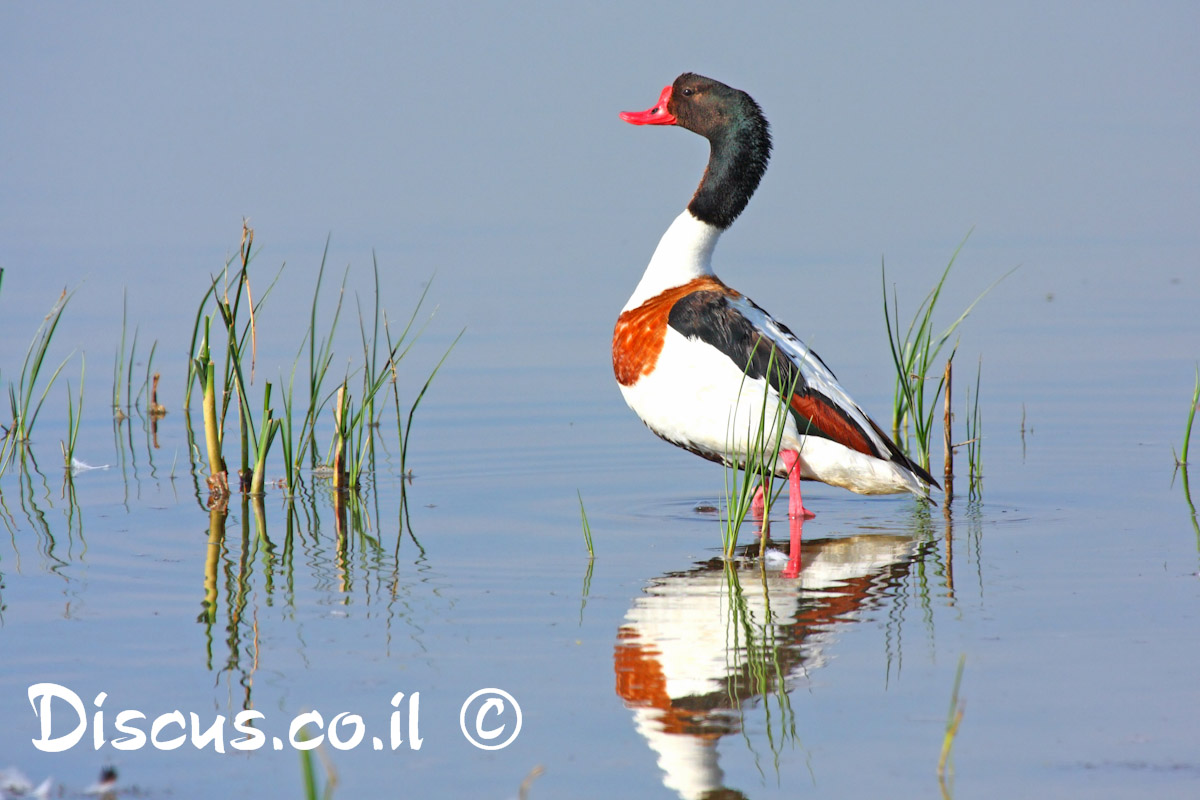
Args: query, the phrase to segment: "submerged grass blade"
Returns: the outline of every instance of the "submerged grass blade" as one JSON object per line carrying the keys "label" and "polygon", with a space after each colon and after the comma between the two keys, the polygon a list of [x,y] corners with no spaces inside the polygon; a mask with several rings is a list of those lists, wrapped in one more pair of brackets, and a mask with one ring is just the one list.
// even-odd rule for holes
{"label": "submerged grass blade", "polygon": [[[305,800],[330,800],[339,781],[338,773],[332,762],[325,754],[322,745],[318,745],[316,752],[320,759],[326,775],[324,790],[319,790],[313,754],[314,750],[311,746],[300,751],[301,769]],[[297,740],[303,742],[311,741],[306,727],[301,727],[297,732]]]}
{"label": "submerged grass blade", "polygon": [[950,760],[951,752],[956,735],[965,711],[959,701],[959,693],[966,657],[965,653],[960,655],[953,687],[942,746],[937,769],[938,779],[944,781],[948,768],[951,774],[953,770]]}

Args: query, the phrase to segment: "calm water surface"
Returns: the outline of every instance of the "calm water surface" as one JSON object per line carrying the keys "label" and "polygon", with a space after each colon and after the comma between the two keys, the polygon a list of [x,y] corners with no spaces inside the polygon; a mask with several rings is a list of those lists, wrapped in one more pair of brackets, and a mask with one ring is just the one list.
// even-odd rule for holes
{"label": "calm water surface", "polygon": [[[488,318],[495,305],[552,305],[553,295],[535,279],[488,287],[436,281],[431,296],[442,307],[415,351],[408,398],[464,320],[471,325],[417,415],[404,508],[394,427],[385,420],[377,474],[342,520],[325,483],[313,477],[291,515],[278,488],[257,509],[235,499],[225,516],[209,512],[189,462],[175,357],[161,356],[171,412],[153,432],[145,419],[108,423],[98,377],[78,454],[97,468],[64,483],[54,439],[66,426],[57,401],[45,408],[37,459],[4,475],[0,561],[0,760],[76,794],[113,764],[126,791],[141,796],[300,795],[300,761],[293,749],[234,752],[232,718],[246,708],[264,713],[259,729],[286,742],[290,720],[305,712],[360,714],[367,736],[353,749],[323,748],[340,776],[336,796],[382,796],[398,787],[421,795],[514,797],[537,766],[529,797],[938,796],[935,771],[958,660],[967,659],[961,687],[964,715],[954,749],[953,797],[1193,795],[1200,789],[1196,626],[1200,604],[1200,536],[1173,468],[1191,385],[1200,289],[1193,271],[1165,267],[1124,293],[1105,280],[1069,281],[1044,270],[1019,270],[986,299],[964,329],[956,405],[983,355],[984,497],[929,510],[904,497],[864,498],[818,485],[809,490],[800,577],[783,578],[779,561],[720,560],[721,469],[661,444],[624,407],[607,371],[608,326],[638,268],[570,312]],[[891,384],[880,320],[851,325],[837,307],[815,308],[779,287],[771,305],[804,308],[823,355],[875,416],[884,418]],[[93,714],[102,691],[106,743],[96,750],[91,733],[66,753],[40,753],[27,687],[42,681],[69,687]],[[178,710],[207,726],[223,715],[225,749],[115,750],[115,715],[129,708],[153,718]],[[503,751],[477,750],[460,732],[459,709],[473,691],[494,686],[512,694],[524,712],[520,736]],[[965,302],[1012,261],[968,252],[946,308]],[[410,750],[406,699],[399,749],[387,746],[394,694],[419,693],[419,751]],[[262,369],[290,369],[293,340],[272,341],[265,306]],[[192,300],[138,316],[143,329],[174,330]],[[386,277],[385,295],[410,298],[419,280],[397,270]],[[937,263],[897,279],[903,296],[918,297]],[[765,259],[748,267],[764,285],[787,286],[787,274]],[[111,325],[111,315],[79,301],[72,326]],[[842,303],[843,279],[833,275],[806,285]],[[597,555],[589,564],[579,518],[583,496]],[[74,728],[75,714],[59,703],[55,736]],[[281,330],[288,324],[290,295],[276,312]],[[749,526],[740,541],[756,550]]]}
{"label": "calm water surface", "polygon": [[[363,741],[320,751],[339,775],[334,797],[521,797],[538,798],[1199,797],[1200,532],[1174,467],[1200,352],[1199,8],[1193,3],[824,4],[767,2],[730,13],[729,2],[558,4],[323,4],[0,4],[0,152],[6,153],[0,203],[0,393],[17,377],[30,339],[63,285],[75,290],[50,356],[69,360],[37,419],[32,454],[0,478],[0,764],[76,798],[112,765],[126,798],[301,797],[301,762],[288,740],[291,720],[307,713],[360,715]],[[695,187],[707,150],[695,135],[623,125],[618,110],[645,107],[684,69],[749,90],[771,119],[776,152],[759,192],[715,253],[718,272],[814,346],[861,405],[886,426],[893,379],[881,311],[880,255],[907,319],[970,229],[939,306],[944,326],[989,283],[1018,265],[966,321],[958,344],[955,439],[964,439],[965,389],[982,361],[984,495],[927,510],[906,497],[867,498],[813,485],[799,577],[784,578],[781,560],[720,562],[721,469],[656,440],[624,405],[609,370],[612,325],[662,233]],[[432,278],[425,312],[438,310],[405,360],[399,399],[406,407],[460,330],[466,329],[419,409],[402,477],[394,420],[384,415],[376,469],[351,507],[312,476],[292,506],[274,485],[259,507],[236,500],[214,515],[192,464],[181,399],[195,308],[226,257],[236,252],[243,214],[257,230],[255,399],[266,381],[288,384],[328,231],[332,233],[318,328],[327,329],[345,265],[351,266],[331,373],[339,377],[360,360],[359,313],[373,310],[372,254],[379,256],[379,295],[395,331]],[[114,426],[109,394],[125,296],[138,385],[153,342],[167,415],[154,429],[139,415]],[[504,689],[524,712],[520,733],[506,749],[480,750],[463,737],[459,711],[474,691]],[[78,694],[89,724],[70,750],[43,753],[28,688],[43,682]],[[223,716],[223,746],[117,749],[121,712],[208,727]],[[96,467],[65,483],[57,444],[67,429],[65,380],[77,389],[86,353],[86,404],[76,457]],[[935,774],[960,657],[962,716],[949,785]],[[257,710],[265,747],[235,751],[234,716]],[[502,739],[516,723],[479,704],[465,715]],[[70,734],[75,712],[56,700],[53,736]],[[580,497],[596,543],[592,562],[583,543]],[[288,266],[269,299],[264,288],[282,262]]]}

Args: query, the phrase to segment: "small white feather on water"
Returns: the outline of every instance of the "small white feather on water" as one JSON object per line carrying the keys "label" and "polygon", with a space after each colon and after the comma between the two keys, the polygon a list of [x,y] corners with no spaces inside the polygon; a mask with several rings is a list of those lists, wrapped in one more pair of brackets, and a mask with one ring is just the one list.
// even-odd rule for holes
{"label": "small white feather on water", "polygon": [[48,778],[35,788],[32,783],[20,770],[14,767],[0,769],[0,800],[9,800],[9,798],[35,798],[44,799],[49,797],[52,786],[52,779]]}
{"label": "small white feather on water", "polygon": [[788,554],[780,550],[773,548],[768,548],[764,554],[764,562],[769,567],[779,567],[787,564],[789,559]]}

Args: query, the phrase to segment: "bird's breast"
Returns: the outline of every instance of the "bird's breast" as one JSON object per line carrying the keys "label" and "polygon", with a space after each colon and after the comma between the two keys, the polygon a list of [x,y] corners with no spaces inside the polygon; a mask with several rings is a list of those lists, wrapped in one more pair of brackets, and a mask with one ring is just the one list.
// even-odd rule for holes
{"label": "bird's breast", "polygon": [[622,312],[615,325],[612,346],[613,370],[617,381],[623,387],[631,386],[656,369],[663,350],[671,308],[682,298],[696,291],[715,291],[736,294],[713,276],[702,276],[657,294],[636,307]]}

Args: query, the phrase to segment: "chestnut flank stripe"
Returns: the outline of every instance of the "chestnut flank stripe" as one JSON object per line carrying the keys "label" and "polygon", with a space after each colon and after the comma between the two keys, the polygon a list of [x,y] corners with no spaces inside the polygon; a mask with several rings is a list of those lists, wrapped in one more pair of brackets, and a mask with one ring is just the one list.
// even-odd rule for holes
{"label": "chestnut flank stripe", "polygon": [[[811,421],[814,428],[818,429],[829,438],[849,448],[869,456],[880,457],[872,448],[865,434],[837,409],[818,397],[810,396],[793,395],[790,405],[797,413]],[[799,433],[805,433],[802,428]]]}
{"label": "chestnut flank stripe", "polygon": [[714,277],[705,275],[663,292],[648,300],[636,308],[625,311],[619,316],[614,331],[612,347],[613,368],[616,379],[621,386],[631,386],[654,369],[664,344],[670,310],[678,300],[695,291],[715,291],[734,298],[739,294]]}

